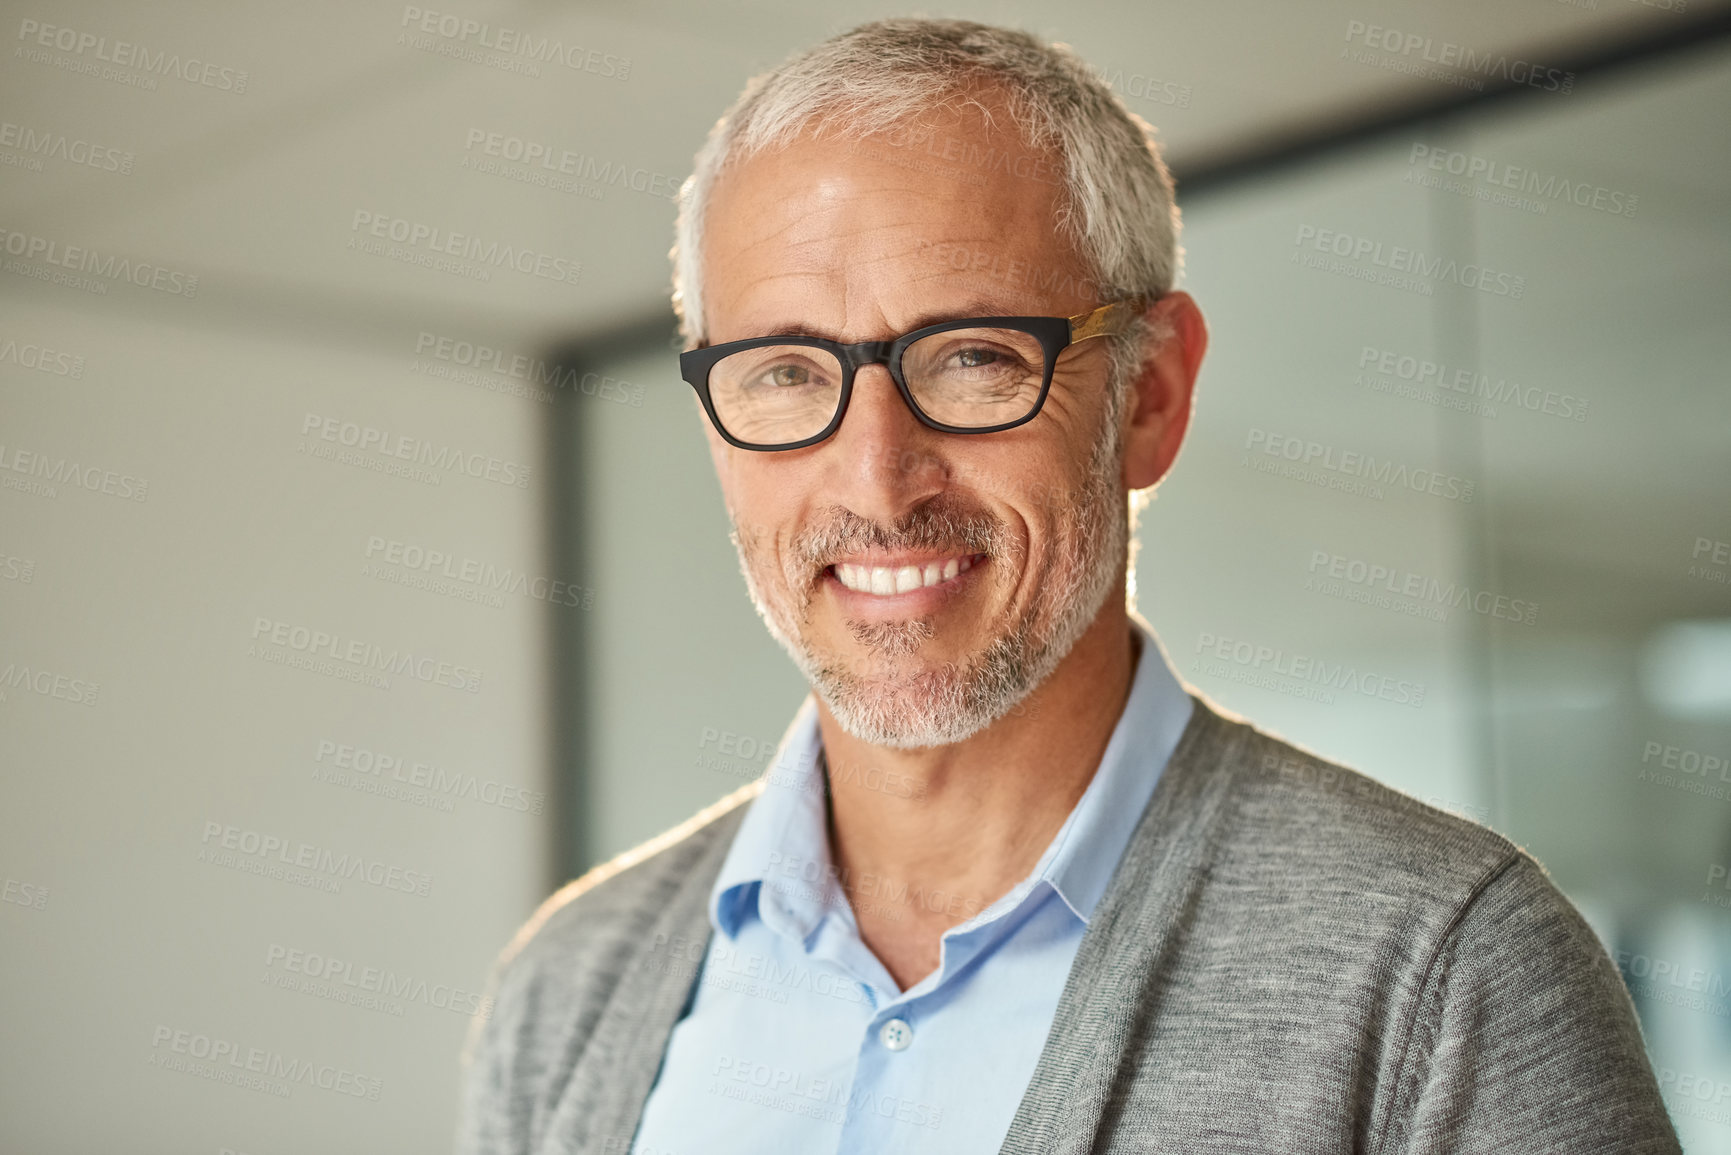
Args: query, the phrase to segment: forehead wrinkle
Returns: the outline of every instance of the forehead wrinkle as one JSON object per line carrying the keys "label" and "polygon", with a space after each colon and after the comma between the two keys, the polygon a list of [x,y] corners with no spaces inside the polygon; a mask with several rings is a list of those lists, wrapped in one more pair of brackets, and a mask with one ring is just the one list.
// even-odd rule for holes
{"label": "forehead wrinkle", "polygon": [[760,232],[742,240],[738,247],[740,256],[748,256],[766,248],[778,248],[792,252],[824,244],[825,236],[811,236],[801,237],[793,234],[803,220],[786,220],[775,228]]}
{"label": "forehead wrinkle", "polygon": [[730,295],[734,300],[785,280],[821,278],[833,271],[836,266],[832,256],[823,248],[821,239],[815,238],[804,242],[781,243],[768,239],[749,241],[739,246],[726,263],[726,270],[716,277],[717,288],[732,288]]}
{"label": "forehead wrinkle", "polygon": [[[970,316],[1011,315],[1063,315],[1031,286],[1019,286],[961,270],[909,259],[908,250],[882,253],[852,262],[839,279],[831,276],[835,266],[827,262],[812,268],[781,268],[753,278],[745,292],[767,289],[771,300],[753,300],[731,329],[752,337],[777,332],[817,331],[812,325],[813,304],[831,305],[844,321],[840,328],[822,333],[842,340],[879,338],[890,328],[900,332],[924,324]],[[895,273],[883,292],[873,291],[879,279],[860,275],[868,269],[890,267]],[[912,287],[943,294],[936,299],[908,300],[905,291]],[[854,315],[851,302],[862,296],[870,298],[870,317]],[[797,302],[791,312],[784,302]]]}

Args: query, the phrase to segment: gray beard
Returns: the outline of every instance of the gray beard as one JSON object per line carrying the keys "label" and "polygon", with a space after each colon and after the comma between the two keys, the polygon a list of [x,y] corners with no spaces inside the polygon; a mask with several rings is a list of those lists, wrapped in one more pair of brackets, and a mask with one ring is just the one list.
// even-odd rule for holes
{"label": "gray beard", "polygon": [[[863,742],[898,750],[954,744],[975,736],[1014,709],[1054,671],[1096,619],[1127,557],[1128,514],[1117,484],[1120,451],[1115,420],[1106,420],[1093,447],[1083,488],[1072,503],[1068,494],[1052,498],[1055,509],[1076,511],[1058,521],[1043,590],[1013,623],[964,664],[950,663],[912,675],[862,675],[857,664],[817,654],[803,635],[813,594],[811,574],[820,561],[848,547],[920,548],[960,545],[965,551],[987,553],[997,568],[1016,552],[1000,524],[957,516],[948,506],[925,507],[900,531],[887,531],[844,513],[833,526],[795,545],[787,573],[767,591],[754,577],[750,553],[735,524],[734,537],[750,597],[772,636],[783,647],[847,734]],[[853,637],[874,657],[892,659],[912,655],[934,632],[928,619],[847,623]]]}

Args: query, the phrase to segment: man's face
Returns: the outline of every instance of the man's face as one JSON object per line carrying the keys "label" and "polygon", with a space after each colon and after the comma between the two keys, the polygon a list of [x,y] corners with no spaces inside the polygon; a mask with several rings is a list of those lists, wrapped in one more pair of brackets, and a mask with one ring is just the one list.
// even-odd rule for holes
{"label": "man's face", "polygon": [[[1115,428],[1108,425],[1107,342],[1093,339],[1064,351],[1039,416],[1016,429],[978,436],[929,430],[909,411],[883,365],[861,368],[840,430],[820,444],[780,453],[737,450],[706,427],[749,589],[760,613],[848,734],[880,745],[918,748],[963,740],[1004,715],[1057,666],[1122,581],[1126,516]],[[1068,316],[1102,304],[1072,247],[1055,233],[1060,191],[1051,159],[1025,151],[999,110],[994,129],[972,108],[916,129],[860,142],[803,138],[730,169],[717,181],[704,224],[704,303],[711,343],[800,331],[848,342],[885,339],[936,321],[987,315]]]}

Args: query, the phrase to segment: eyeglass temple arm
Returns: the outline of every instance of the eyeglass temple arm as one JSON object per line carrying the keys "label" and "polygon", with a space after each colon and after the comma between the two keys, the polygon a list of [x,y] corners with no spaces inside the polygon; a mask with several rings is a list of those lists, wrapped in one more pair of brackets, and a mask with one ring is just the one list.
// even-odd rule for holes
{"label": "eyeglass temple arm", "polygon": [[1140,298],[1120,301],[1105,305],[1090,312],[1069,317],[1071,343],[1098,336],[1109,335],[1122,331],[1130,317],[1146,308],[1146,302]]}

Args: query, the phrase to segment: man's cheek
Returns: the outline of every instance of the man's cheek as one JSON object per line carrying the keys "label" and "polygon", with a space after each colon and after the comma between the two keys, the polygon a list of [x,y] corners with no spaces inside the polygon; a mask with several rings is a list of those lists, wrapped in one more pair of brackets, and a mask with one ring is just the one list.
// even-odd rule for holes
{"label": "man's cheek", "polygon": [[720,484],[725,502],[730,513],[734,511],[735,470],[741,458],[747,451],[739,450],[724,441],[705,417],[703,424],[712,462]]}

